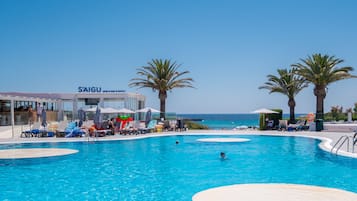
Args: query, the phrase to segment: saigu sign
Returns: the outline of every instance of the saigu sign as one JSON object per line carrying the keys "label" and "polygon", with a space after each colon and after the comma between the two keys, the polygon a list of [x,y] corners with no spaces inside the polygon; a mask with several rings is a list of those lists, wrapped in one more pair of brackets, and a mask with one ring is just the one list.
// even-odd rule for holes
{"label": "saigu sign", "polygon": [[102,88],[100,87],[80,87],[82,86],[78,87],[78,92],[81,93],[116,93],[125,92],[125,90],[102,90]]}
{"label": "saigu sign", "polygon": [[98,93],[102,92],[102,88],[100,87],[78,87],[78,92],[81,93],[87,92],[88,93]]}

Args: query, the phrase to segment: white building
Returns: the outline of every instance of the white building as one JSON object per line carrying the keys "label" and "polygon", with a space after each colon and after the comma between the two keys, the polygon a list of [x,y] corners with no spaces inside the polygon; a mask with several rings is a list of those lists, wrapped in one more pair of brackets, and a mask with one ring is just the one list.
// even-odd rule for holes
{"label": "white building", "polygon": [[132,93],[119,90],[101,90],[101,88],[95,87],[78,87],[78,93],[39,93],[5,92],[0,92],[0,126],[19,125],[27,124],[29,119],[28,108],[32,107],[35,112],[40,107],[45,108],[47,113],[47,121],[59,121],[65,119],[76,119],[79,108],[85,109],[97,106],[101,107],[126,108],[134,111],[145,107],[145,96],[137,93]]}

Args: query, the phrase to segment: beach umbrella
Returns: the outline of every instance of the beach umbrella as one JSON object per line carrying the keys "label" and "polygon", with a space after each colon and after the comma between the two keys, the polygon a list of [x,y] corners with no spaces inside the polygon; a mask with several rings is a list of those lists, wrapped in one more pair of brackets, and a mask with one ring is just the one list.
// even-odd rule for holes
{"label": "beach umbrella", "polygon": [[81,107],[78,111],[78,113],[79,125],[77,126],[81,127],[83,123],[84,120],[85,122],[85,112]]}
{"label": "beach umbrella", "polygon": [[262,114],[265,114],[278,113],[278,112],[268,109],[264,108],[260,108],[262,109],[255,110],[250,113]]}
{"label": "beach umbrella", "polygon": [[160,111],[156,109],[150,107],[146,107],[138,110],[135,111],[137,112],[141,112],[145,113],[149,111],[149,110],[153,113],[160,113]]}
{"label": "beach umbrella", "polygon": [[[101,108],[99,107],[101,111],[100,110],[101,114],[112,114],[119,113],[122,112],[118,109],[112,108],[111,107]],[[96,112],[96,111],[98,107],[93,108],[86,109],[83,111],[90,112]]]}
{"label": "beach umbrella", "polygon": [[106,108],[101,108],[101,113],[104,114],[113,114],[120,113],[120,110],[114,108],[108,107]]}
{"label": "beach umbrella", "polygon": [[99,128],[101,127],[101,110],[97,105],[96,112],[94,118],[94,123],[98,129]]}
{"label": "beach umbrella", "polygon": [[96,112],[97,107],[92,107],[94,108],[89,108],[83,110],[86,112]]}
{"label": "beach umbrella", "polygon": [[[262,119],[265,119],[265,115],[267,114],[278,113],[280,113],[269,109],[263,108],[256,110],[251,112],[251,113],[262,114]],[[261,125],[265,126],[264,120],[263,122],[260,122],[260,126]],[[267,121],[266,119],[265,121]],[[273,123],[274,125],[274,122]]]}
{"label": "beach umbrella", "polygon": [[118,110],[118,113],[125,114],[134,114],[135,112],[131,110],[124,108],[122,108]]}
{"label": "beach umbrella", "polygon": [[151,120],[151,117],[152,113],[150,108],[146,113],[145,120],[146,128]]}
{"label": "beach umbrella", "polygon": [[44,127],[46,127],[47,123],[46,119],[47,119],[46,111],[43,107],[41,114],[41,121],[42,119],[41,125]]}

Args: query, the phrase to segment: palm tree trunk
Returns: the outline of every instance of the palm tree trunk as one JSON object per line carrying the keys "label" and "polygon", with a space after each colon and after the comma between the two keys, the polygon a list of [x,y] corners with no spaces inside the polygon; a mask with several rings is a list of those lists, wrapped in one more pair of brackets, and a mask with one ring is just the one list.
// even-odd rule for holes
{"label": "palm tree trunk", "polygon": [[289,98],[288,104],[290,109],[290,123],[295,123],[295,109],[296,103],[294,99],[295,98]]}
{"label": "palm tree trunk", "polygon": [[165,119],[166,104],[166,100],[167,96],[166,91],[162,92],[159,92],[160,106],[160,117],[161,119]]}
{"label": "palm tree trunk", "polygon": [[314,93],[316,97],[316,119],[324,119],[324,99],[326,96],[325,86],[317,85],[316,87],[315,85]]}
{"label": "palm tree trunk", "polygon": [[316,119],[324,119],[324,111],[323,106],[324,104],[324,100],[323,96],[319,95],[320,96],[316,96],[317,103],[316,110]]}
{"label": "palm tree trunk", "polygon": [[160,114],[160,118],[166,119],[165,118],[165,111],[166,103],[166,99],[162,98],[160,100],[160,112],[161,110]]}

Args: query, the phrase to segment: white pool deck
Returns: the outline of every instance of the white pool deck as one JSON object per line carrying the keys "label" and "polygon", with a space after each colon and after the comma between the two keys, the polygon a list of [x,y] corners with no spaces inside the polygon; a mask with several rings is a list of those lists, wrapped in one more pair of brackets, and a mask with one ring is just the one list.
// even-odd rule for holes
{"label": "white pool deck", "polygon": [[[344,191],[339,189],[324,188],[315,186],[310,186],[290,184],[246,184],[238,185],[226,186],[210,189],[198,193],[191,199],[194,201],[229,201],[234,200],[257,201],[295,201],[299,200],[310,201],[357,201],[357,193]],[[90,138],[86,137],[78,138],[58,138],[54,137],[48,138],[20,138],[21,131],[28,129],[24,126],[18,126],[16,127],[0,127],[0,144],[29,143],[52,142],[65,142],[88,141],[99,141],[128,140],[139,139],[149,137],[185,135],[217,135],[233,135],[232,139],[236,135],[259,135],[282,136],[289,136],[313,138],[322,140],[319,147],[325,151],[330,152],[332,147],[341,136],[353,136],[354,132],[351,130],[334,132],[328,131],[314,132],[316,131],[299,131],[295,132],[283,131],[272,131],[246,130],[193,130],[182,132],[166,132],[125,136],[119,135],[110,136],[98,138]],[[65,154],[67,150],[36,150],[30,151],[33,157],[45,157],[40,153],[51,153],[55,156]],[[357,158],[357,153],[347,152],[347,145],[343,145],[338,152],[338,155]],[[21,157],[21,151],[16,150],[12,154],[19,158],[27,158],[32,156],[27,152],[23,152],[24,155]],[[2,156],[0,152],[0,159],[6,157],[12,158],[10,152]],[[222,142],[227,142],[227,139],[222,139]]]}
{"label": "white pool deck", "polygon": [[77,153],[78,151],[79,150],[68,149],[48,148],[27,148],[25,149],[8,149],[0,150],[0,159],[16,159],[35,158],[50,157],[67,155]]}
{"label": "white pool deck", "polygon": [[241,184],[239,185],[233,185],[214,188],[202,191],[194,195],[192,199],[194,201],[235,201],[239,200],[246,201],[357,201],[357,194],[350,192],[338,189],[304,185],[288,184]]}

